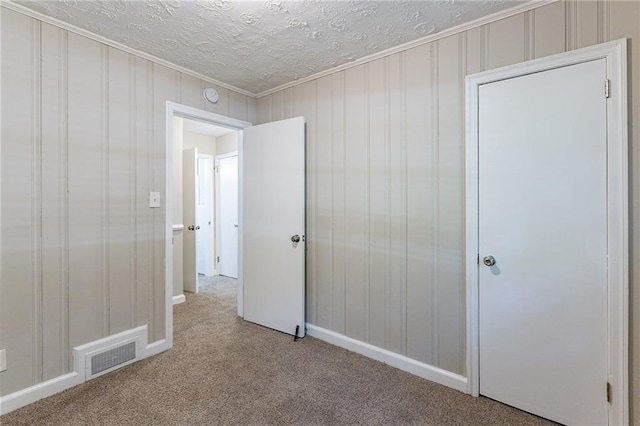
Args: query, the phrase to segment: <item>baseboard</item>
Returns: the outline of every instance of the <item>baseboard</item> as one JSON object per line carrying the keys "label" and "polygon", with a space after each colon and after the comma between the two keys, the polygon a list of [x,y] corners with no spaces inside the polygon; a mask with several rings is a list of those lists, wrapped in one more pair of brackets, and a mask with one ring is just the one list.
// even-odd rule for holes
{"label": "baseboard", "polygon": [[0,398],[0,415],[2,415],[42,399],[80,384],[84,381],[84,377],[76,372],[72,372],[38,384],[22,390],[13,393]]}
{"label": "baseboard", "polygon": [[184,294],[180,294],[182,295],[173,296],[173,305],[184,303],[186,300],[186,298]]}
{"label": "baseboard", "polygon": [[460,391],[466,393],[468,392],[467,385],[467,378],[415,360],[407,357],[340,334],[311,324],[306,324],[308,335],[379,361],[397,368],[404,371],[426,379]]}
{"label": "baseboard", "polygon": [[88,355],[98,350],[104,350],[119,342],[136,340],[136,356],[134,360],[105,371],[105,374],[129,364],[160,353],[170,349],[170,345],[165,339],[148,344],[147,340],[148,330],[146,325],[139,327],[82,345],[74,348],[74,371],[1,397],[0,398],[0,415],[7,413],[35,402],[39,400],[63,391],[87,381],[86,363]]}

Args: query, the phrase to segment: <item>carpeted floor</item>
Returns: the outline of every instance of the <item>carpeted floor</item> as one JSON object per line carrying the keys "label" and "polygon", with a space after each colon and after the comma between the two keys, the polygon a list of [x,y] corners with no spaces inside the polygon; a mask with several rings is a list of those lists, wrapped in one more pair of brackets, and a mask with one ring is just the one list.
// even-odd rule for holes
{"label": "carpeted floor", "polygon": [[220,275],[216,276],[208,276],[198,275],[198,291],[201,293],[207,293],[222,297],[236,297],[236,292],[237,281],[236,279]]}
{"label": "carpeted floor", "polygon": [[413,424],[430,425],[545,425],[549,422],[485,398],[474,398],[310,337],[294,342],[292,337],[243,321],[236,316],[235,297],[230,294],[187,294],[187,302],[174,307],[174,346],[172,350],[136,363],[0,417],[1,425],[250,425],[285,424],[308,425],[376,424],[397,425]]}

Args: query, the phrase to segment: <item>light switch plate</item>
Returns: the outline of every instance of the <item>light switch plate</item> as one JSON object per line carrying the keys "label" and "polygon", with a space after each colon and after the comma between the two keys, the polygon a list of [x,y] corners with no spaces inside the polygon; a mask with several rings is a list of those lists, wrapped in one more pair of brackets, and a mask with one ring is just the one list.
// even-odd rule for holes
{"label": "light switch plate", "polygon": [[158,192],[150,192],[149,197],[149,207],[152,208],[159,208],[160,206],[160,193]]}
{"label": "light switch plate", "polygon": [[0,350],[0,372],[4,371],[7,369],[6,358],[6,351],[7,350],[4,349]]}

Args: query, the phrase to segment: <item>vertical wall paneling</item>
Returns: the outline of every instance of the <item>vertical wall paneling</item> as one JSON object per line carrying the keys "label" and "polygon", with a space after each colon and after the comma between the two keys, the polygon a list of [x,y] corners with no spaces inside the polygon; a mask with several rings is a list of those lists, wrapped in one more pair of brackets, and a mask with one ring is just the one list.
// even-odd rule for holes
{"label": "vertical wall paneling", "polygon": [[387,58],[388,117],[387,142],[386,146],[388,163],[387,164],[389,197],[387,203],[387,229],[388,261],[387,300],[387,333],[386,337],[387,349],[400,354],[406,354],[406,332],[405,328],[406,306],[406,204],[406,107],[405,53],[399,53]]}
{"label": "vertical wall paneling", "polygon": [[248,110],[247,97],[241,94],[232,91],[228,91],[229,107],[228,112],[228,116],[244,121],[248,121]]}
{"label": "vertical wall paneling", "polygon": [[345,71],[331,75],[331,88],[332,92],[331,103],[332,118],[331,139],[331,188],[331,208],[332,212],[331,233],[331,247],[333,256],[331,260],[332,305],[332,329],[345,335],[345,292],[346,288],[345,275],[345,252],[347,243],[346,239],[345,218],[345,184],[346,180],[345,149],[346,140],[345,133],[346,129],[345,86]]}
{"label": "vertical wall paneling", "polygon": [[363,341],[367,341],[366,304],[367,270],[367,252],[366,247],[368,243],[367,206],[368,201],[366,193],[368,189],[367,114],[366,79],[365,64],[346,70],[345,95],[346,99],[345,140],[345,178],[345,276],[345,303],[347,307],[345,315],[345,335]]}
{"label": "vertical wall paneling", "polygon": [[534,48],[535,57],[538,58],[560,53],[565,51],[566,43],[565,39],[566,35],[565,30],[565,12],[566,8],[563,1],[559,1],[531,11],[535,15],[534,30],[535,45]]}
{"label": "vertical wall paneling", "polygon": [[308,321],[315,323],[316,317],[315,302],[309,301],[315,301],[316,281],[316,238],[317,234],[316,227],[316,182],[315,173],[317,169],[316,160],[316,142],[317,138],[316,131],[316,107],[315,100],[317,95],[316,80],[295,87],[293,95],[294,111],[294,116],[304,116],[306,123],[306,167],[308,171],[306,178],[306,246],[307,250],[306,273],[307,278],[306,289],[308,296],[306,307],[306,316]]}
{"label": "vertical wall paneling", "polygon": [[68,38],[69,46],[68,82],[74,82],[68,86],[68,96],[69,194],[69,223],[74,225],[69,227],[69,297],[70,343],[72,347],[104,337],[105,325],[104,276],[105,278],[103,250],[104,233],[103,162],[103,109],[105,100],[103,91],[102,46],[96,42],[70,33]]}
{"label": "vertical wall paneling", "polygon": [[42,125],[42,147],[41,158],[51,160],[42,162],[42,333],[43,340],[42,345],[42,380],[48,380],[67,372],[66,359],[68,346],[65,316],[67,302],[66,277],[66,194],[66,109],[66,66],[65,62],[66,42],[66,33],[48,24],[42,24]]}
{"label": "vertical wall paneling", "polygon": [[257,111],[256,118],[256,123],[261,124],[266,123],[271,121],[271,96],[267,96],[257,99],[256,104]]}
{"label": "vertical wall paneling", "polygon": [[283,91],[283,101],[284,105],[283,110],[283,118],[294,118],[293,105],[293,94],[294,88],[288,88]]}
{"label": "vertical wall paneling", "polygon": [[407,251],[406,336],[406,356],[430,364],[434,364],[435,321],[434,317],[435,295],[433,289],[434,261],[434,249],[433,238],[435,218],[434,210],[435,200],[435,139],[433,133],[435,109],[434,64],[432,45],[423,45],[405,52],[406,74],[406,87],[411,89],[406,92],[406,140],[407,230]]}
{"label": "vertical wall paneling", "polygon": [[367,232],[369,241],[368,250],[368,292],[369,296],[368,311],[368,342],[379,347],[386,347],[387,321],[387,305],[386,301],[388,280],[388,202],[389,198],[388,177],[388,112],[387,57],[368,63],[368,115],[367,119],[369,136],[368,151],[369,168],[368,173],[368,208],[369,228]]}
{"label": "vertical wall paneling", "polygon": [[[149,325],[151,343],[164,337],[165,287],[164,264],[165,210],[148,208],[148,192],[165,190],[165,102],[170,99],[203,109],[202,90],[206,83],[164,67],[3,7],[1,16],[2,64],[2,122],[1,207],[0,348],[7,350],[8,370],[2,373],[2,396],[73,371],[72,348],[136,326]],[[228,116],[230,103],[235,118],[256,120],[256,101],[222,88],[218,112]]]}
{"label": "vertical wall paneling", "polygon": [[132,153],[130,147],[132,143],[132,122],[135,117],[131,100],[132,87],[131,76],[135,69],[129,55],[116,49],[109,50],[108,118],[108,133],[109,137],[107,157],[108,161],[107,179],[108,185],[108,235],[107,239],[109,291],[109,330],[111,335],[134,327],[130,313],[131,305],[132,271],[131,260],[134,256],[132,244],[130,237],[133,206],[135,198],[132,188],[133,178],[131,164]]}
{"label": "vertical wall paneling", "polygon": [[489,41],[488,45],[489,59],[487,65],[488,69],[497,68],[503,66],[525,61],[525,19],[524,14],[519,14],[514,16],[489,24]]}
{"label": "vertical wall paneling", "polygon": [[[150,168],[152,186],[149,190],[162,192],[165,180],[165,165],[166,161],[165,146],[165,128],[166,100],[179,102],[181,87],[180,73],[154,63],[153,116],[153,137],[149,139],[150,143],[149,152],[153,161]],[[164,338],[165,328],[164,318],[165,304],[163,285],[155,285],[151,300],[154,329],[151,333],[152,339],[149,341],[156,341]],[[158,284],[164,281],[164,238],[153,238],[152,243],[152,261],[151,265],[153,282]],[[165,216],[164,209],[151,209],[147,207],[151,212],[153,219],[153,235],[162,236],[165,231]],[[161,199],[161,205],[165,206],[166,200]]]}
{"label": "vertical wall paneling", "polygon": [[42,224],[43,220],[42,211],[42,111],[41,107],[42,95],[41,38],[41,25],[39,21],[31,20],[31,51],[32,56],[31,67],[32,95],[33,96],[32,109],[31,156],[32,160],[31,171],[31,225],[33,230],[31,242],[32,262],[31,268],[34,299],[33,300],[33,341],[34,355],[33,376],[34,382],[42,381],[43,354],[42,356],[43,338],[42,327],[43,311],[42,238]]}
{"label": "vertical wall paneling", "polygon": [[[332,329],[333,288],[331,267],[333,254],[331,241],[333,216],[331,179],[332,175],[332,150],[333,146],[332,133],[333,120],[332,105],[332,80],[331,75],[317,80],[316,115],[315,169],[316,229],[314,244],[316,256],[316,265],[324,265],[316,268],[315,278],[316,282],[316,324],[322,327]],[[277,93],[282,97],[283,91],[273,94],[275,102]],[[274,108],[274,111],[283,109],[283,105],[279,108]]]}
{"label": "vertical wall paneling", "polygon": [[438,367],[463,375],[463,365],[465,360],[463,352],[464,320],[463,303],[464,299],[463,226],[464,221],[463,198],[464,119],[463,115],[464,95],[465,55],[464,34],[458,34],[438,41],[439,125],[438,151],[437,232],[438,268],[436,278],[437,291]]}
{"label": "vertical wall paneling", "polygon": [[135,267],[136,325],[149,324],[149,339],[153,337],[152,331],[153,324],[152,309],[153,275],[151,266],[153,231],[153,220],[152,213],[148,206],[148,191],[152,188],[151,171],[153,160],[150,141],[153,136],[154,81],[153,64],[146,60],[136,57],[135,64],[136,81],[135,120],[136,127],[135,150],[136,163],[134,208],[136,232],[135,259]]}
{"label": "vertical wall paneling", "polygon": [[14,367],[2,373],[2,390],[3,394],[33,385],[36,373],[34,367],[35,359],[34,335],[35,297],[32,270],[35,255],[32,245],[35,234],[32,222],[32,196],[34,163],[32,145],[35,137],[33,133],[34,91],[33,83],[34,51],[31,20],[12,11],[2,13],[2,147],[2,205],[2,255],[1,282],[15,285],[3,285],[0,314],[1,346],[7,349],[7,364]]}
{"label": "vertical wall paneling", "polygon": [[107,46],[100,44],[100,68],[101,72],[100,89],[100,103],[101,107],[100,114],[100,134],[101,168],[100,172],[102,203],[101,221],[102,227],[101,237],[102,247],[102,289],[103,295],[102,299],[103,303],[103,336],[110,336],[110,318],[111,314],[110,297],[110,255],[109,244],[110,222],[109,217],[110,211],[109,165],[110,163],[109,152],[109,49]]}
{"label": "vertical wall paneling", "polygon": [[575,33],[577,37],[575,47],[579,48],[593,45],[598,43],[599,34],[598,15],[599,5],[594,1],[576,1],[573,6],[575,10],[576,20],[576,31]]}
{"label": "vertical wall paneling", "polygon": [[271,100],[271,121],[276,121],[284,119],[284,110],[283,97],[284,91],[279,91],[274,93],[270,96]]}
{"label": "vertical wall paneling", "polygon": [[180,83],[180,97],[179,103],[190,106],[194,108],[203,109],[205,108],[205,100],[203,96],[204,82],[194,77],[185,74],[179,73]]}
{"label": "vertical wall paneling", "polygon": [[565,6],[565,51],[577,49],[578,41],[577,31],[578,27],[577,16],[577,5],[578,1],[574,1],[564,0],[563,3]]}

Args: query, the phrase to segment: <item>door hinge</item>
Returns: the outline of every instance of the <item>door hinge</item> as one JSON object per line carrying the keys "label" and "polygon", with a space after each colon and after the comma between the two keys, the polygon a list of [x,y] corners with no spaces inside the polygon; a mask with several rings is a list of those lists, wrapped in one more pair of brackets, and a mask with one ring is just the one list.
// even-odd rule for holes
{"label": "door hinge", "polygon": [[477,254],[477,263],[479,266],[479,254]]}
{"label": "door hinge", "polygon": [[610,81],[611,80],[607,79],[605,81],[605,97],[608,98],[610,97]]}
{"label": "door hinge", "polygon": [[608,381],[606,387],[607,402],[610,403],[612,402],[612,387],[610,383]]}
{"label": "door hinge", "polygon": [[218,264],[220,262],[220,258],[218,255],[217,260]]}

